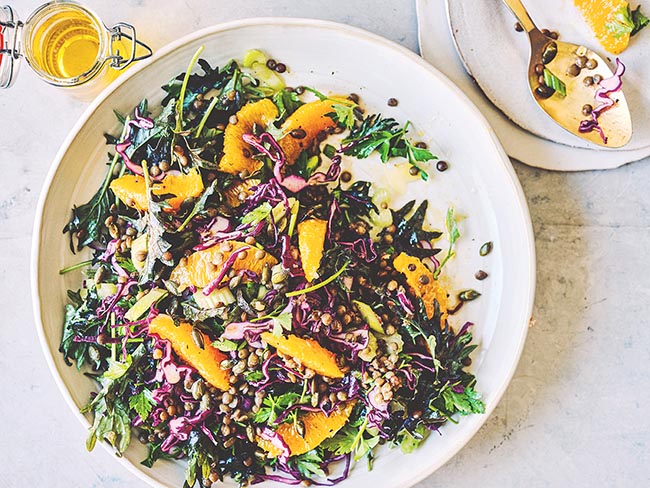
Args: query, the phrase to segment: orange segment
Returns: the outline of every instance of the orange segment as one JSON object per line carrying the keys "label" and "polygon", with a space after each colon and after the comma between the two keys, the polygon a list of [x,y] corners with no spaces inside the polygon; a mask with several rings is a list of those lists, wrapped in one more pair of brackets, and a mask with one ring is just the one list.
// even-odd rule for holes
{"label": "orange segment", "polygon": [[135,208],[139,211],[143,211],[148,210],[148,199],[146,193],[146,189],[144,177],[137,175],[126,174],[110,182],[110,188],[118,199],[127,206]]}
{"label": "orange segment", "polygon": [[406,277],[408,285],[412,288],[414,294],[422,299],[424,303],[426,312],[428,317],[432,319],[434,312],[434,298],[438,301],[443,317],[443,322],[447,315],[448,303],[446,290],[434,279],[433,274],[420,259],[408,255],[402,252],[394,259],[393,263],[395,270],[404,274]]}
{"label": "orange segment", "polygon": [[204,189],[203,182],[198,168],[191,168],[187,174],[169,174],[159,183],[154,183],[152,187],[152,193],[159,196],[168,195],[176,195],[173,197],[166,200],[173,208],[178,209],[185,199],[192,197],[197,197],[201,195]]}
{"label": "orange segment", "polygon": [[224,391],[230,387],[229,380],[229,370],[221,370],[220,363],[227,359],[226,355],[217,349],[211,346],[211,341],[208,336],[202,333],[204,345],[203,349],[199,348],[192,337],[193,326],[186,322],[181,322],[177,327],[169,315],[158,315],[151,322],[149,326],[149,334],[154,334],[161,338],[170,342],[175,353],[185,362],[194,368],[211,385]]}
{"label": "orange segment", "polygon": [[180,263],[172,272],[169,278],[179,286],[179,291],[183,291],[189,286],[194,286],[200,289],[204,287],[217,277],[229,257],[236,251],[242,248],[249,248],[239,254],[230,268],[237,271],[244,270],[250,270],[260,275],[265,265],[273,266],[278,263],[274,256],[253,246],[237,241],[226,241],[201,251],[196,251]]}
{"label": "orange segment", "polygon": [[[204,189],[203,182],[198,168],[191,168],[187,174],[169,174],[160,182],[152,184],[152,193],[159,196],[168,195],[174,195],[166,200],[170,204],[173,209],[178,210],[185,199],[200,196]],[[148,211],[148,199],[146,193],[146,186],[144,177],[137,175],[126,174],[112,181],[110,187],[113,192],[119,200],[126,205],[135,208],[140,211]]]}
{"label": "orange segment", "polygon": [[[283,439],[290,451],[291,456],[303,454],[315,448],[325,440],[331,437],[346,424],[356,401],[350,401],[340,406],[328,416],[321,412],[309,412],[299,416],[304,425],[304,436],[300,436],[292,422],[282,424],[277,428],[277,432]],[[268,440],[258,438],[258,445],[273,457],[277,457],[282,454],[281,450],[275,446]]]}
{"label": "orange segment", "polygon": [[261,338],[269,345],[277,349],[277,351],[296,360],[306,367],[311,369],[320,375],[332,378],[341,378],[345,375],[340,369],[337,363],[335,354],[321,346],[316,340],[305,338],[301,338],[295,335],[283,336],[276,336],[270,332],[261,333]]}
{"label": "orange segment", "polygon": [[604,49],[613,54],[618,54],[622,52],[627,48],[630,37],[630,33],[625,33],[618,35],[610,30],[609,25],[616,24],[616,16],[619,15],[629,7],[628,2],[623,0],[575,0],[575,4],[578,8],[600,43]]}
{"label": "orange segment", "polygon": [[243,141],[242,136],[253,132],[253,124],[257,124],[264,128],[278,117],[278,112],[276,107],[270,99],[263,99],[256,102],[247,104],[236,113],[237,124],[228,124],[224,133],[224,155],[219,164],[219,170],[231,174],[238,174],[245,172],[250,175],[262,167],[263,162],[252,158],[253,152],[251,147]]}
{"label": "orange segment", "polygon": [[[329,117],[325,115],[334,111],[333,105],[337,103],[344,103],[331,100],[327,100],[321,101],[319,100],[304,104],[300,107],[290,116],[285,121],[282,126],[282,130],[286,135],[278,142],[285,153],[286,159],[288,164],[293,164],[301,152],[305,149],[309,148],[319,132],[324,131],[335,126],[335,122]],[[303,130],[306,134],[304,138],[298,139],[291,136],[290,132],[298,129]]]}
{"label": "orange segment", "polygon": [[327,231],[327,221],[319,219],[309,219],[298,224],[298,242],[302,265],[307,281],[311,282],[319,276],[318,272],[324,248],[324,244]]}

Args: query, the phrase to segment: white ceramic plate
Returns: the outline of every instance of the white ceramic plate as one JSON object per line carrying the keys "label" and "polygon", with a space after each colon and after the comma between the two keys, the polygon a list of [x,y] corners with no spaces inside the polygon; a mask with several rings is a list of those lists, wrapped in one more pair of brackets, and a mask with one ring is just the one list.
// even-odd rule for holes
{"label": "white ceramic plate", "polygon": [[555,143],[536,136],[515,124],[497,108],[490,101],[465,70],[453,43],[448,22],[446,2],[439,0],[417,0],[417,5],[420,49],[423,57],[434,65],[460,87],[485,116],[496,132],[508,155],[530,166],[559,171],[576,171],[614,168],[630,162],[645,158],[650,155],[650,149],[608,151],[585,149]]}
{"label": "white ceramic plate", "polygon": [[[32,263],[32,290],[36,320],[43,348],[53,374],[67,402],[86,428],[90,419],[77,413],[96,386],[73,368],[65,365],[58,351],[67,288],[79,287],[80,274],[57,275],[59,269],[83,258],[69,253],[67,238],[60,234],[73,204],[87,201],[103,178],[106,149],[101,133],[118,129],[113,111],[128,112],[143,96],[154,102],[161,99],[160,86],[184,70],[196,47],[205,45],[204,57],[220,65],[252,48],[260,48],[289,65],[288,83],[309,84],[323,90],[359,93],[370,110],[378,110],[402,120],[412,120],[420,138],[429,142],[452,165],[446,173],[433,173],[428,184],[419,180],[402,188],[400,200],[429,198],[432,220],[441,225],[448,204],[467,218],[462,221],[458,257],[447,270],[456,283],[474,287],[484,296],[461,310],[476,323],[475,336],[480,346],[473,365],[487,408],[486,415],[473,415],[442,428],[442,436],[432,436],[421,449],[408,456],[386,449],[381,451],[371,473],[360,463],[343,486],[407,487],[416,483],[447,461],[471,438],[497,404],[515,370],[525,337],[534,295],[535,270],[533,234],[524,196],[508,159],[483,117],[456,87],[415,54],[384,39],[360,30],[328,22],[294,19],[256,19],[225,24],[197,32],[162,49],[154,58],[127,73],[95,100],[64,143],[51,170],[41,196],[35,224]],[[179,488],[183,482],[184,463],[160,462],[152,470],[139,465],[147,450],[136,439],[119,462],[153,486]],[[390,184],[394,169],[369,162],[353,169],[356,178],[370,177]],[[487,257],[480,258],[478,248],[487,239],[495,242],[495,250]],[[490,272],[490,279],[477,283],[471,276],[480,267]],[[385,106],[388,97],[397,97],[401,103],[394,110]]]}

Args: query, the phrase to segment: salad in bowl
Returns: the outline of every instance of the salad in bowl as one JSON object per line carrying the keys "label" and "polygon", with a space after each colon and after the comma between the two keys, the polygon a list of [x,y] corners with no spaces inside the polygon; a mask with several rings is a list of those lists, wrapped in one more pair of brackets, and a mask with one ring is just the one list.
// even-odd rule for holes
{"label": "salad in bowl", "polygon": [[[91,258],[60,272],[83,268],[85,280],[69,292],[60,350],[66,361],[96,379],[98,387],[82,411],[92,418],[86,447],[107,441],[120,456],[134,437],[149,446],[149,455],[141,462],[150,468],[159,459],[186,460],[186,486],[209,486],[228,476],[243,485],[270,480],[293,484],[335,484],[346,479],[354,462],[363,461],[370,470],[379,445],[388,445],[409,453],[447,422],[485,409],[471,372],[472,322],[455,323],[454,315],[464,303],[480,297],[473,289],[452,290],[444,275],[460,235],[454,209],[445,209],[438,229],[429,226],[427,199],[393,208],[389,189],[355,178],[353,161],[378,157],[377,167],[397,160],[410,178],[428,179],[430,171],[445,171],[448,165],[410,136],[411,123],[367,112],[356,94],[323,94],[315,87],[286,87],[281,75],[288,67],[255,49],[217,69],[203,59],[199,48],[186,71],[163,87],[165,98],[154,108],[144,99],[129,115],[117,114],[123,128],[120,134],[105,135],[111,149],[106,177],[91,201],[74,208],[66,228],[72,253],[89,247]],[[485,243],[480,254],[490,253],[492,243]]]}

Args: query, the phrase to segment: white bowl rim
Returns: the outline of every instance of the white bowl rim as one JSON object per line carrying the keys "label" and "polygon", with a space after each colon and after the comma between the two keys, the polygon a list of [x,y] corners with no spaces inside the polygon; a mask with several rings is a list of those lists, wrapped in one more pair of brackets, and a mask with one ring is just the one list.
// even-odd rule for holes
{"label": "white bowl rim", "polygon": [[[485,117],[467,96],[441,72],[411,50],[379,35],[360,28],[332,21],[292,17],[257,17],[231,21],[213,25],[186,35],[162,47],[149,59],[138,64],[119,77],[107,87],[93,100],[67,135],[55,157],[43,184],[37,205],[33,229],[30,269],[32,303],[38,338],[46,361],[57,386],[74,415],[87,430],[91,425],[78,409],[54,362],[53,352],[48,346],[43,325],[39,292],[39,273],[40,237],[43,221],[44,206],[53,180],[59,166],[75,137],[99,106],[123,83],[150,65],[174,50],[209,35],[242,28],[268,24],[335,30],[374,44],[381,49],[390,49],[404,56],[433,74],[463,101],[487,132],[501,161],[503,168],[510,179],[525,220],[525,238],[527,245],[525,251],[528,255],[528,274],[529,278],[526,309],[531,318],[535,293],[536,260],[533,228],[524,192],[512,165],[492,128]],[[445,464],[464,447],[486,421],[504,394],[516,370],[526,339],[528,324],[522,324],[517,349],[512,356],[508,373],[494,394],[494,401],[487,405],[485,412],[453,449],[435,463],[427,465],[402,483],[404,487],[412,486],[428,476]],[[148,475],[125,457],[115,457],[119,463],[141,480],[156,488],[169,488]],[[106,442],[100,442],[107,452],[114,453]]]}

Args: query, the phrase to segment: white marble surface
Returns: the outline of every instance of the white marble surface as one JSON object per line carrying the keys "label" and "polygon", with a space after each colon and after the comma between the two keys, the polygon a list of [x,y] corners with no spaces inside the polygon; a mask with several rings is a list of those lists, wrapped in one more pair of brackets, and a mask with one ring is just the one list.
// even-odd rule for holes
{"label": "white marble surface", "polygon": [[[650,486],[650,415],[650,320],[650,195],[646,186],[650,178],[649,159],[611,171],[564,174],[536,170],[515,164],[529,203],[537,238],[538,272],[535,318],[516,376],[498,407],[474,439],[449,463],[420,484],[417,488],[454,487],[611,487]],[[56,389],[38,345],[29,296],[29,254],[33,214],[42,182],[60,143],[86,106],[36,80],[27,68],[22,70],[16,87],[0,94],[0,299],[5,314],[0,329],[0,487],[143,487],[147,486],[116,463],[104,449],[85,452],[85,434]],[[417,50],[415,9],[411,0],[299,1],[132,0],[116,2],[86,1],[109,23],[124,19],[137,25],[142,36],[157,47],[191,30],[234,18],[269,15],[313,17],[334,20],[360,26]],[[24,16],[40,2],[35,0],[21,0],[17,7]]]}

